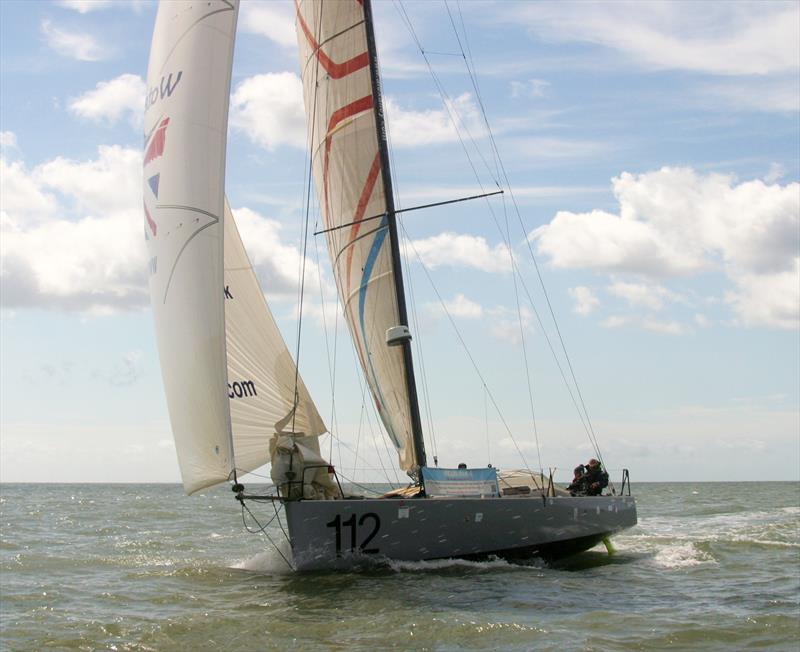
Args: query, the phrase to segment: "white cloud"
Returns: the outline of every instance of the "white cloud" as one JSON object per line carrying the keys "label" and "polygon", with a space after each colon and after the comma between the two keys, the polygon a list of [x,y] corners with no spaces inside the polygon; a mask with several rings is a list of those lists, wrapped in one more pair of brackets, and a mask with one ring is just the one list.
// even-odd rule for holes
{"label": "white cloud", "polygon": [[522,342],[522,333],[531,330],[534,322],[534,315],[529,309],[523,306],[519,311],[501,306],[497,306],[487,311],[490,317],[489,324],[489,334],[496,340],[505,344],[511,344],[515,346],[520,346]]}
{"label": "white cloud", "polygon": [[385,106],[388,127],[392,145],[396,147],[407,147],[456,142],[460,132],[465,139],[468,133],[474,139],[485,137],[486,131],[479,110],[471,94],[465,93],[452,100],[447,100],[444,108],[419,111],[403,109],[393,98],[385,98]]}
{"label": "white cloud", "polygon": [[[100,145],[98,149],[98,158],[88,161],[75,161],[59,157],[38,166],[33,171],[33,178],[40,186],[55,190],[73,200],[78,210],[101,216],[121,211],[132,210],[141,211],[141,152],[137,149],[124,148],[117,145],[110,146]],[[137,221],[137,227],[142,225]]]}
{"label": "white cloud", "polygon": [[297,40],[295,26],[295,17],[292,3],[265,3],[245,2],[240,5],[240,23],[243,31],[264,36],[283,47],[292,48],[297,48]]}
{"label": "white cloud", "polygon": [[736,289],[727,293],[725,299],[734,309],[741,324],[749,327],[766,326],[785,328],[797,328],[800,323],[800,256],[794,259],[794,268],[771,274],[756,274],[746,273],[735,275]]}
{"label": "white cloud", "polygon": [[301,80],[295,73],[284,72],[257,75],[246,79],[237,86],[231,98],[230,123],[233,127],[246,133],[251,140],[265,148],[271,150],[280,145],[288,145],[302,148],[306,147],[306,127]]}
{"label": "white cloud", "polygon": [[[57,157],[28,170],[21,161],[9,162],[0,156],[0,228],[2,303],[4,308],[43,307],[103,314],[122,309],[137,309],[149,304],[146,277],[146,253],[142,234],[141,151],[117,146],[100,146],[95,159],[78,161]],[[295,299],[301,255],[297,247],[282,240],[281,224],[244,207],[234,210],[238,226],[257,274],[270,299]],[[316,278],[319,273],[314,262],[307,261],[307,278]],[[335,291],[323,276],[323,289],[331,296]],[[127,362],[118,376],[127,374],[134,361]]]}
{"label": "white cloud", "polygon": [[645,329],[660,333],[672,335],[680,335],[688,331],[683,324],[673,320],[662,321],[651,317],[649,317],[642,320],[642,325]]}
{"label": "white cloud", "polygon": [[2,221],[3,229],[9,228],[16,222],[29,224],[39,222],[53,214],[57,208],[57,202],[51,194],[43,190],[33,178],[22,162],[17,161],[9,162],[4,158],[0,158],[0,211],[2,211]]}
{"label": "white cloud", "polygon": [[41,307],[103,312],[111,308],[141,307],[147,303],[145,270],[146,260],[141,230],[141,209],[128,212],[119,212],[103,218],[87,217],[77,221],[55,220],[24,230],[3,230],[1,248],[3,261],[0,276],[3,288],[2,299],[4,307]]}
{"label": "white cloud", "polygon": [[56,307],[71,310],[98,311],[144,305],[146,298],[145,254],[141,228],[140,151],[114,147],[100,147],[98,159],[80,162],[59,158],[44,163],[29,171],[20,163],[3,164],[2,218],[0,245],[2,256],[2,301],[4,307]]}
{"label": "white cloud", "polygon": [[483,309],[481,305],[469,299],[464,295],[459,292],[452,300],[444,302],[448,312],[454,317],[469,319],[479,319],[483,314]]}
{"label": "white cloud", "polygon": [[573,288],[569,288],[568,292],[575,302],[574,312],[581,315],[587,315],[600,305],[600,302],[588,287],[582,286],[578,286]]}
{"label": "white cloud", "polygon": [[728,2],[707,3],[641,2],[630,1],[610,3],[569,3],[555,2],[515,5],[514,10],[506,13],[508,19],[525,25],[548,40],[589,42],[619,51],[637,64],[648,68],[685,70],[728,75],[760,75],[798,70],[797,44],[800,39],[800,7],[795,3],[737,2],[734,11]]}
{"label": "white cloud", "polygon": [[9,131],[2,131],[0,134],[0,147],[4,148],[13,149],[18,149],[17,141],[16,136],[13,132]]}
{"label": "white cloud", "polygon": [[767,184],[771,184],[775,183],[785,176],[786,172],[784,166],[776,162],[771,162],[769,170],[766,176],[765,174],[764,180]]}
{"label": "white cloud", "polygon": [[680,274],[696,271],[706,266],[704,261],[661,239],[658,230],[646,222],[626,220],[619,216],[595,209],[589,213],[573,213],[560,210],[550,223],[535,230],[530,236],[538,240],[539,253],[549,256],[554,266],[563,268],[586,267],[609,271],[634,272],[656,275],[665,274]]}
{"label": "white cloud", "polygon": [[[40,307],[101,313],[124,309],[141,308],[149,303],[146,279],[146,255],[142,231],[141,184],[141,151],[115,146],[100,146],[95,160],[76,161],[58,157],[29,170],[20,162],[9,163],[0,157],[2,188],[0,207],[2,217],[0,239],[2,302],[4,308]],[[247,208],[238,208],[234,213],[249,255],[263,286],[272,299],[295,299],[300,256],[298,247],[282,241],[281,225]],[[133,373],[136,359],[125,359],[115,378],[128,378]],[[307,278],[316,278],[318,272],[314,263],[308,260]],[[323,278],[325,288],[332,291]]]}
{"label": "white cloud", "polygon": [[694,314],[694,323],[698,326],[702,328],[706,328],[710,326],[711,322],[705,315],[701,313]]}
{"label": "white cloud", "polygon": [[472,268],[491,273],[506,272],[510,271],[511,267],[508,249],[504,244],[497,244],[492,248],[483,237],[449,232],[445,232],[438,235],[423,239],[411,241],[412,248],[409,254],[415,252],[426,266],[432,269],[443,266],[462,267]]}
{"label": "white cloud", "polygon": [[146,91],[146,84],[140,76],[131,74],[123,74],[111,80],[99,82],[95,88],[70,101],[69,106],[70,111],[81,117],[96,121],[106,121],[110,123],[115,123],[127,113],[133,124],[138,124],[141,120],[143,101]]}
{"label": "white cloud", "polygon": [[59,0],[58,4],[63,7],[74,10],[82,14],[87,13],[91,11],[104,9],[112,6],[112,0]]}
{"label": "white cloud", "polygon": [[701,107],[722,108],[727,111],[734,110],[788,113],[796,113],[800,108],[800,80],[796,74],[786,76],[779,76],[775,78],[745,77],[729,81],[725,80],[717,83],[703,83],[696,91]]}
{"label": "white cloud", "polygon": [[[638,175],[624,173],[613,180],[614,192],[620,204],[619,215],[597,210],[589,213],[558,212],[552,221],[531,234],[538,242],[538,252],[549,257],[554,266],[564,268],[587,268],[614,273],[629,272],[647,277],[687,275],[710,269],[722,270],[737,288],[727,299],[744,323],[788,327],[800,305],[800,292],[791,284],[800,249],[800,183],[766,185],[761,179],[737,183],[732,176],[716,174],[701,175],[688,168],[663,168],[658,171]],[[662,293],[660,299],[670,298]]]}
{"label": "white cloud", "polygon": [[635,306],[642,307],[657,311],[663,309],[665,301],[672,302],[682,302],[683,298],[678,294],[660,285],[644,283],[634,283],[618,281],[607,287],[609,293],[627,300],[631,306]]}
{"label": "white cloud", "polygon": [[88,34],[68,31],[54,26],[48,19],[41,22],[41,31],[49,47],[61,55],[81,61],[98,61],[104,58],[103,50],[94,37]]}
{"label": "white cloud", "polygon": [[518,98],[522,97],[537,98],[545,97],[550,86],[550,82],[540,79],[531,79],[524,82],[514,81],[510,83],[512,98]]}
{"label": "white cloud", "polygon": [[629,319],[623,316],[617,315],[612,315],[605,319],[601,322],[601,326],[608,328],[619,328],[629,323]]}

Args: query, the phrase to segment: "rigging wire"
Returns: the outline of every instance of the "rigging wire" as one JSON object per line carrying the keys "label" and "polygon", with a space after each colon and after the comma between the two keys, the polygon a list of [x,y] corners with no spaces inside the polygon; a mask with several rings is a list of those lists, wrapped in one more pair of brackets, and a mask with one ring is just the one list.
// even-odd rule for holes
{"label": "rigging wire", "polygon": [[[280,519],[278,515],[278,508],[275,506],[275,514],[266,524],[262,525],[257,518],[245,503],[245,501],[241,499],[243,525],[248,532],[255,533],[262,532],[269,542],[292,571],[294,567],[267,532],[266,528],[277,518],[280,525]],[[245,510],[258,526],[258,530],[251,530],[246,521],[245,516]],[[281,529],[289,542],[288,537],[281,524]]]}
{"label": "rigging wire", "polygon": [[[529,254],[532,261],[556,331],[565,358],[570,371],[571,377],[580,401],[581,407],[587,423],[589,438],[601,463],[603,461],[596,435],[593,427],[565,343],[536,258],[533,252],[528,234],[523,223],[521,213],[494,136],[474,71],[474,63],[470,66],[463,49],[447,0],[443,0],[445,5],[467,68],[469,76],[473,85],[492,149],[504,181],[508,189]],[[463,14],[461,14],[459,2],[459,11],[463,27]],[[466,41],[466,30],[464,29],[465,43]],[[471,50],[470,59],[472,60]]]}
{"label": "rigging wire", "polygon": [[[554,325],[578,396],[577,401],[531,295],[515,261],[512,256],[513,272],[518,279],[535,314],[580,420],[595,451],[602,462],[602,457],[594,430],[570,359],[536,259],[522,221],[522,217],[490,125],[476,77],[464,51],[450,9],[445,0],[445,4],[458,41],[462,56],[468,71],[478,102],[490,142],[498,174],[497,178],[493,176],[494,183],[500,188],[498,177],[502,177],[509,190],[518,221],[524,235],[529,254],[533,262]],[[467,126],[453,115],[452,101],[435,72],[401,2],[398,11],[417,45],[453,124],[459,141],[478,184],[483,192],[484,188],[459,129],[459,123],[463,126],[491,177],[492,172],[479,149]],[[501,228],[491,205],[487,199],[487,206],[498,230],[509,249],[512,245]],[[470,60],[473,58],[464,31],[464,35]],[[460,18],[463,26],[463,17],[459,6]]]}
{"label": "rigging wire", "polygon": [[[321,310],[323,323],[323,331],[325,336],[326,358],[328,365],[328,372],[331,389],[331,425],[332,429],[338,432],[338,424],[336,408],[336,360],[338,344],[338,333],[339,311],[335,310],[333,341],[333,355],[331,360],[331,351],[329,343],[329,338],[323,286],[322,281],[322,274],[318,244],[316,238],[314,238],[314,245],[320,293]],[[329,439],[330,445],[328,459],[332,459],[333,436]]]}
{"label": "rigging wire", "polygon": [[487,461],[491,464],[492,460],[491,453],[491,439],[489,435],[488,407],[487,396],[484,388],[483,395],[485,426],[485,434],[487,449]]}
{"label": "rigging wire", "polygon": [[[529,404],[531,412],[533,430],[539,465],[539,469],[543,474],[543,467],[541,457],[541,452],[533,396],[533,390],[525,336],[525,331],[520,303],[518,283],[516,274],[512,274],[514,288],[514,292],[523,357],[524,366],[527,385]],[[509,230],[508,219],[508,214],[505,201],[503,202],[506,229]],[[509,256],[513,258],[514,254],[509,246],[508,249]]]}
{"label": "rigging wire", "polygon": [[[482,385],[494,407],[526,468],[529,468],[527,461],[500,409],[479,368],[444,301],[419,253],[413,243],[409,238],[409,244],[412,249],[443,309],[477,375],[480,380]],[[401,226],[406,238],[408,238],[405,228]]]}
{"label": "rigging wire", "polygon": [[317,60],[315,67],[315,76],[311,134],[309,144],[309,160],[304,182],[306,186],[305,191],[305,214],[302,227],[302,236],[303,246],[300,264],[301,268],[299,276],[298,303],[298,316],[295,367],[294,392],[293,400],[294,404],[292,412],[292,425],[291,432],[295,432],[296,413],[299,400],[298,390],[303,308],[306,262],[311,201],[311,197],[314,155],[312,151],[316,126],[316,113],[317,103],[316,99],[320,64]]}

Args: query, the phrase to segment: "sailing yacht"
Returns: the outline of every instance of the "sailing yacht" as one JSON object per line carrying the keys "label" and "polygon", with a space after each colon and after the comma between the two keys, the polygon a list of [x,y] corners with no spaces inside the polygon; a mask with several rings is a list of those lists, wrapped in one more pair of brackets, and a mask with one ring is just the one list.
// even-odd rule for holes
{"label": "sailing yacht", "polygon": [[224,187],[228,106],[238,4],[237,0],[161,1],[150,53],[145,120],[144,195],[145,231],[150,261],[150,289],[163,377],[184,487],[188,493],[229,481],[242,504],[252,499],[238,478],[268,463],[277,492],[271,499],[284,509],[293,567],[298,570],[337,569],[384,561],[453,558],[561,556],[584,550],[636,523],[636,500],[629,495],[571,496],[537,473],[523,471],[514,482],[491,469],[440,469],[428,465],[418,403],[370,0],[295,0],[296,21],[312,169],[339,298],[362,371],[386,434],[397,452],[398,465],[413,479],[410,488],[371,499],[344,493],[334,469],[320,453],[319,436],[328,432],[272,317],[226,201]]}

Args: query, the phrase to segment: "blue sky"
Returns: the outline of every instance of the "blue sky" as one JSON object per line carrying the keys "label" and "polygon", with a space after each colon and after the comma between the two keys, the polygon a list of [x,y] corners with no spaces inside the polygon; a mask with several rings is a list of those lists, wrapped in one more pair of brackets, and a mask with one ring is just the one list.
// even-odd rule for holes
{"label": "blue sky", "polygon": [[[378,2],[375,11],[398,202],[405,207],[492,190],[496,176],[482,102],[518,204],[522,228],[507,197],[411,213],[403,217],[415,314],[433,426],[426,428],[427,445],[442,463],[520,467],[518,447],[534,467],[539,457],[562,478],[592,451],[543,334],[557,341],[528,251],[534,250],[604,456],[614,476],[627,466],[635,480],[799,479],[800,471],[800,6],[795,2],[673,3]],[[131,1],[5,2],[0,3],[0,131],[2,135],[0,478],[4,481],[179,481],[147,297],[141,210],[141,111],[155,3]],[[305,132],[291,2],[242,2],[234,63],[226,187],[241,233],[290,348],[295,348],[295,304],[305,166]],[[312,242],[300,368],[318,408],[346,447],[333,446],[333,459],[347,475],[391,464],[370,408],[363,409],[353,351],[337,318],[333,285],[321,241]],[[514,436],[512,441],[447,319],[424,270],[428,270]],[[508,211],[514,257],[545,328],[524,296],[519,314],[502,229]],[[448,15],[448,7],[472,56],[481,96],[476,95]],[[404,10],[444,91],[442,97],[404,20]],[[533,431],[523,352],[528,358],[537,428]]]}

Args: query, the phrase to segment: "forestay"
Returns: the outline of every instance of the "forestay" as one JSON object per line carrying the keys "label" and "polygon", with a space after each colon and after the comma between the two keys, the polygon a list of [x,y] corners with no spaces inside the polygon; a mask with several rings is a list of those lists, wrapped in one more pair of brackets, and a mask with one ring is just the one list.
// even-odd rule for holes
{"label": "forestay", "polygon": [[[408,470],[416,467],[411,420],[411,408],[402,346],[387,346],[387,331],[401,323],[394,275],[378,134],[366,33],[364,7],[361,0],[298,0],[296,4],[298,40],[314,180],[326,228],[343,227],[327,232],[327,242],[333,270],[345,315],[361,365],[382,421],[399,454],[401,468]],[[385,215],[379,219],[362,221],[376,215]]]}

